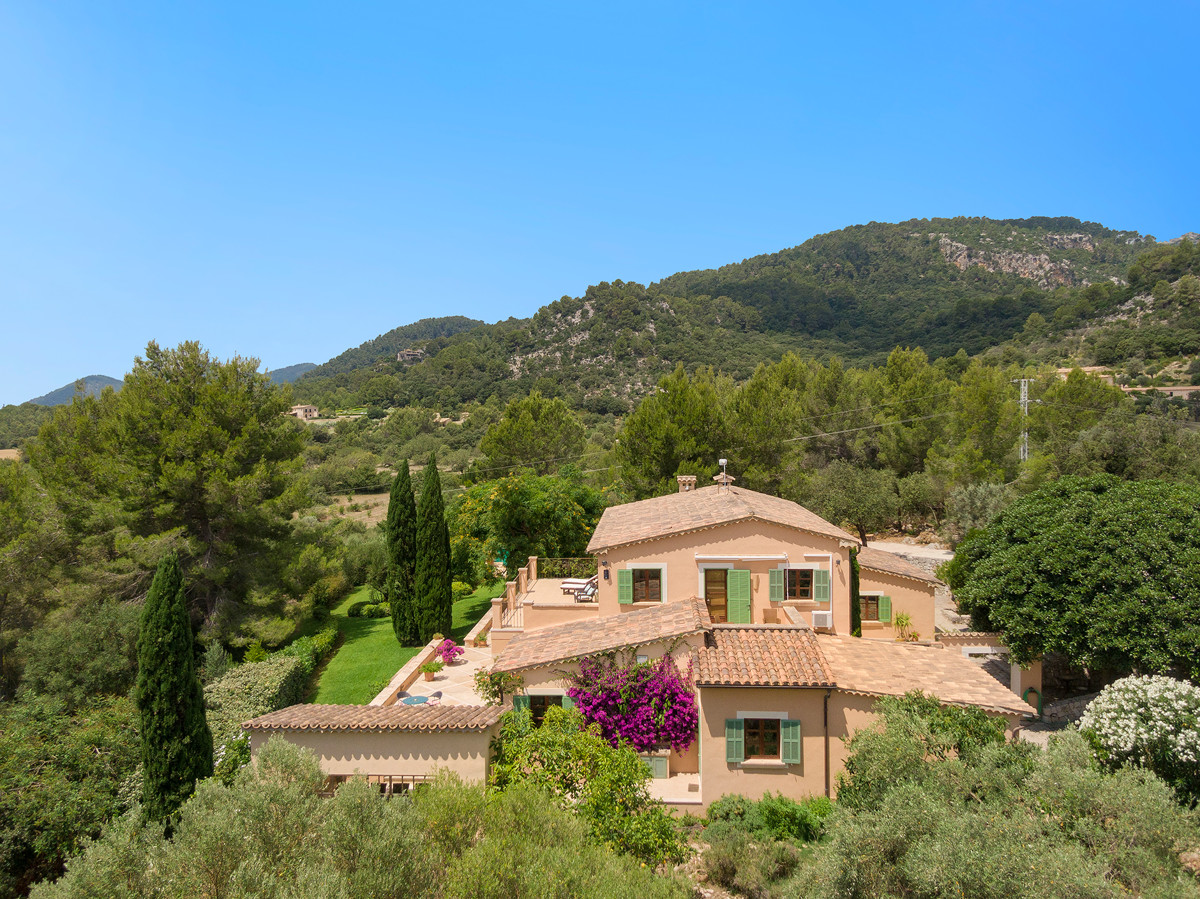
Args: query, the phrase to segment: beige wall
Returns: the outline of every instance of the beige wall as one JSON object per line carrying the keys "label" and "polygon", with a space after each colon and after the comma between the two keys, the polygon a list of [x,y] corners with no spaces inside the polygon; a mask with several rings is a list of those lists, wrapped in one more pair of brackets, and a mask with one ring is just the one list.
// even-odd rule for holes
{"label": "beige wall", "polygon": [[251,752],[256,753],[272,735],[278,735],[296,745],[312,750],[319,758],[322,770],[328,775],[431,775],[440,769],[450,770],[465,780],[478,782],[486,780],[490,741],[498,728],[494,727],[481,731],[417,732],[317,731],[300,730],[272,731],[255,730],[250,732]]}
{"label": "beige wall", "polygon": [[[704,686],[700,690],[700,725],[699,756],[701,776],[701,799],[705,806],[726,794],[739,794],[758,799],[766,791],[777,792],[796,799],[825,794],[825,761],[823,710],[826,689]],[[762,717],[773,717],[782,713],[790,720],[801,720],[803,765],[748,761],[738,764],[726,762],[725,720],[740,717],[756,717],[751,712],[767,713]]]}
{"label": "beige wall", "polygon": [[[751,571],[752,593],[752,619],[756,624],[778,619],[770,613],[768,570],[785,564],[818,566],[832,572],[832,592],[835,632],[849,633],[849,553],[837,540],[761,521],[740,521],[710,529],[612,549],[599,555],[601,563],[607,561],[608,580],[604,578],[602,563],[598,597],[599,613],[601,617],[652,605],[636,603],[622,606],[617,602],[616,571],[623,568],[663,566],[665,572],[664,597],[665,601],[679,601],[702,594],[702,568],[707,567],[743,568]],[[804,602],[791,604],[806,611],[826,607]],[[786,563],[778,558],[763,560],[752,556],[787,556]],[[720,559],[697,560],[698,555],[724,557]]]}
{"label": "beige wall", "polygon": [[595,603],[562,603],[526,602],[522,609],[523,622],[525,630],[535,630],[540,628],[582,620],[594,619],[599,616],[599,609]]}
{"label": "beige wall", "polygon": [[[922,640],[933,640],[935,635],[935,585],[865,568],[860,566],[860,594],[882,594],[892,597],[892,620],[899,613],[908,613],[912,620],[911,629],[919,634]],[[864,621],[862,632],[863,638],[894,640],[896,635],[894,624]]]}

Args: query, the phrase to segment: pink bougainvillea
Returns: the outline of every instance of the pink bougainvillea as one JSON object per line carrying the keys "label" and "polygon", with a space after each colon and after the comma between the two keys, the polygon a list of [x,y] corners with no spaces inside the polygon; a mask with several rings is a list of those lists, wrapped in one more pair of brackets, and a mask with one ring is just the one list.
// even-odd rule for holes
{"label": "pink bougainvillea", "polygon": [[581,660],[579,672],[566,692],[586,719],[598,725],[603,736],[615,747],[625,741],[640,752],[668,746],[682,752],[694,743],[698,729],[698,711],[691,683],[691,669],[682,674],[668,655],[660,660],[632,665],[620,665],[612,658],[593,658]]}
{"label": "pink bougainvillea", "polygon": [[465,653],[464,649],[456,645],[453,639],[447,638],[436,648],[435,652],[442,660],[444,664],[449,665]]}

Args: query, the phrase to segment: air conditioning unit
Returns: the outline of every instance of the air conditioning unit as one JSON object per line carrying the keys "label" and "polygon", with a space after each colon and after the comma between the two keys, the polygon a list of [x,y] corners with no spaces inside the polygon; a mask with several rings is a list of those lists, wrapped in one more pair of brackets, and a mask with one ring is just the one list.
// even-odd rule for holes
{"label": "air conditioning unit", "polygon": [[832,630],[833,626],[833,615],[832,611],[812,611],[812,621],[814,629],[825,629]]}

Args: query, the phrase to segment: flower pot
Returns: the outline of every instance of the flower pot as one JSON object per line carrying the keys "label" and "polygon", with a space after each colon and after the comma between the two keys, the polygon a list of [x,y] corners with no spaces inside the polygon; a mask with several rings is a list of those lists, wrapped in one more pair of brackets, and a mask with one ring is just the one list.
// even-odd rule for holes
{"label": "flower pot", "polygon": [[424,677],[425,681],[433,681],[435,677],[435,672],[424,672]]}

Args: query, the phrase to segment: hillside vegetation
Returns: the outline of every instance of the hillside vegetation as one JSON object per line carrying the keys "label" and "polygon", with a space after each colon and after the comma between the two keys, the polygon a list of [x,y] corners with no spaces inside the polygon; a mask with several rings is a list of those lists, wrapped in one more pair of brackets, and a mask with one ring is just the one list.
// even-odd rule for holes
{"label": "hillside vegetation", "polygon": [[567,398],[578,409],[601,413],[621,413],[679,363],[689,370],[705,363],[736,379],[746,379],[760,362],[777,360],[786,352],[862,365],[882,362],[895,346],[921,346],[933,360],[963,351],[972,356],[1020,336],[1031,319],[1049,334],[1114,313],[1135,294],[1124,281],[1139,253],[1156,246],[1153,238],[1068,218],[1005,220],[958,218],[861,225],[814,237],[800,246],[711,270],[680,273],[648,286],[622,281],[592,285],[579,297],[565,297],[540,309],[532,318],[482,325],[424,341],[425,358],[414,364],[394,362],[395,340],[368,343],[318,368],[296,383],[297,397],[329,407],[422,405],[452,410],[465,403],[506,400],[534,389]]}

